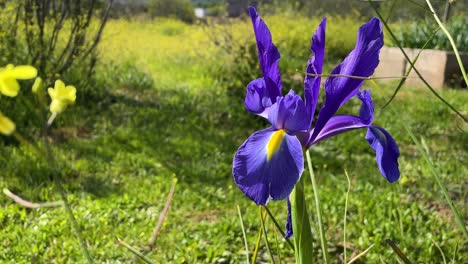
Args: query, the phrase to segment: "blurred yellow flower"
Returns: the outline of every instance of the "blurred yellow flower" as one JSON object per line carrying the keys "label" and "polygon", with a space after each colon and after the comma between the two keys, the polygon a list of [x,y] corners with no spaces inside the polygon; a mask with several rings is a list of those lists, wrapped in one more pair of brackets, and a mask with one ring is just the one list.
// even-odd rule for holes
{"label": "blurred yellow flower", "polygon": [[15,97],[18,93],[20,87],[17,80],[31,79],[37,76],[37,69],[33,67],[28,65],[24,65],[16,66],[9,64],[4,68],[0,68],[0,93],[10,97]]}
{"label": "blurred yellow flower", "polygon": [[0,113],[0,133],[6,135],[11,135],[15,130],[15,124],[7,117]]}
{"label": "blurred yellow flower", "polygon": [[54,88],[50,88],[49,87],[48,92],[52,100],[51,104],[50,105],[50,111],[53,113],[58,113],[56,114],[63,112],[66,108],[67,106],[74,103],[76,99],[76,89],[75,87],[70,85],[66,86],[65,85],[61,80],[57,80],[55,83],[55,87]]}
{"label": "blurred yellow flower", "polygon": [[41,90],[42,90],[43,85],[43,81],[41,77],[37,77],[34,82],[32,88],[32,92],[36,94]]}

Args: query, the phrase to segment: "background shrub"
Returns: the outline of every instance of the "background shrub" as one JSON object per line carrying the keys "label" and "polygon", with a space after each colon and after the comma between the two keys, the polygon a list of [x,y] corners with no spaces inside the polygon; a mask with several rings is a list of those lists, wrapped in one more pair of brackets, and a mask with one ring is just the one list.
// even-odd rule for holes
{"label": "background shrub", "polygon": [[[434,20],[427,20],[416,21],[408,23],[401,23],[395,33],[398,40],[402,45],[403,47],[416,48],[421,48],[436,30],[438,27]],[[460,52],[468,52],[468,17],[464,16],[458,16],[450,19],[446,26],[448,31],[451,33],[456,45]],[[453,50],[446,35],[440,30],[439,30],[426,47],[427,49],[448,50]],[[390,42],[390,46],[396,46],[396,43]]]}

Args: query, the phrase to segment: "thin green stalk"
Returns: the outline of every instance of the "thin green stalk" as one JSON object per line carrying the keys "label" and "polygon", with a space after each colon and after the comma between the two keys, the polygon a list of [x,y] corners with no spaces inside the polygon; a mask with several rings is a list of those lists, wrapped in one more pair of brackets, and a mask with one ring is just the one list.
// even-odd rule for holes
{"label": "thin green stalk", "polygon": [[347,214],[348,202],[349,194],[351,187],[351,182],[348,174],[346,170],[344,171],[347,179],[348,184],[346,193],[345,198],[345,206],[343,222],[344,222],[343,231],[343,247],[344,259],[343,263],[347,263],[347,253],[346,246],[347,248],[346,238],[346,234],[347,218]]}
{"label": "thin green stalk", "polygon": [[460,57],[458,49],[451,35],[448,31],[445,26],[440,20],[438,16],[434,10],[430,0],[426,0],[426,2],[434,17],[439,26],[447,37],[452,47],[454,52],[462,74],[465,82],[468,87],[468,77],[464,68],[463,63]]}
{"label": "thin green stalk", "polygon": [[456,220],[466,239],[468,239],[468,232],[460,215],[456,207],[450,197],[446,188],[443,184],[435,167],[428,153],[424,150],[424,146],[418,141],[410,129],[405,123],[404,125],[407,132],[429,166],[431,173],[439,186],[439,187],[442,192],[445,199],[454,215]]}
{"label": "thin green stalk", "polygon": [[154,262],[153,262],[147,257],[135,248],[128,244],[124,241],[117,237],[115,237],[119,244],[125,247],[126,248],[135,255],[142,259],[144,261],[149,264],[154,264]]}
{"label": "thin green stalk", "polygon": [[[61,176],[57,175],[57,173],[54,173],[54,182],[58,190],[65,207],[68,216],[76,235],[77,239],[79,240],[83,255],[87,260],[89,264],[94,263],[91,257],[84,238],[74,215],[66,195],[66,191],[63,187]],[[53,114],[51,118],[52,122],[50,123],[46,123],[43,129],[44,144],[45,144],[48,163],[50,168],[56,168],[56,161],[49,143],[46,139],[47,137],[48,129],[55,118],[56,114]]]}
{"label": "thin green stalk", "polygon": [[458,243],[456,243],[454,251],[452,257],[451,264],[455,264],[457,262],[455,262],[458,249]]}
{"label": "thin green stalk", "polygon": [[256,243],[253,255],[252,254],[252,258],[251,263],[256,263],[256,260],[257,258],[260,245],[261,238],[263,233],[262,230],[262,228],[260,228],[258,234]]}
{"label": "thin green stalk", "polygon": [[292,229],[294,233],[293,235],[295,250],[295,257],[296,263],[301,264],[307,264],[312,262],[313,256],[313,240],[305,198],[304,193],[304,177],[302,177],[296,185],[293,190],[290,196],[291,210]]}
{"label": "thin green stalk", "polygon": [[247,240],[247,238],[244,225],[242,216],[241,211],[239,205],[237,205],[237,209],[241,225],[241,228],[243,236],[244,244],[246,252],[246,263],[248,264],[250,263],[249,258],[249,250]]}
{"label": "thin green stalk", "polygon": [[368,0],[368,1],[387,30],[395,43],[398,47],[408,62],[413,67],[415,72],[421,80],[434,95],[461,118],[466,122],[468,122],[468,119],[453,106],[437,93],[434,89],[424,78],[414,65],[409,57],[406,53],[388,25],[381,14],[380,13],[375,5],[372,0]]}
{"label": "thin green stalk", "polygon": [[271,219],[276,227],[276,229],[280,232],[282,236],[294,252],[294,246],[290,240],[288,239],[285,238],[285,235],[285,234],[282,228],[278,223],[274,216],[273,216],[271,212],[267,206],[264,206],[264,207],[268,214]]}
{"label": "thin green stalk", "polygon": [[441,255],[442,255],[443,261],[444,264],[447,264],[445,255],[443,251],[436,241],[434,240],[431,241],[434,243],[434,244],[438,249]]}
{"label": "thin green stalk", "polygon": [[312,183],[312,185],[315,201],[316,209],[317,221],[319,229],[319,233],[321,246],[325,263],[329,263],[330,259],[328,253],[327,242],[324,231],[323,226],[321,210],[320,202],[318,192],[318,188],[316,182],[311,160],[309,150],[306,151],[306,156],[311,179]]}
{"label": "thin green stalk", "polygon": [[266,212],[265,214],[262,214],[262,208],[263,207],[259,206],[259,215],[261,220],[262,228],[264,236],[266,247],[271,259],[271,261],[273,264],[277,263],[275,261],[274,255],[272,253],[269,241],[268,242],[268,237],[265,225]]}

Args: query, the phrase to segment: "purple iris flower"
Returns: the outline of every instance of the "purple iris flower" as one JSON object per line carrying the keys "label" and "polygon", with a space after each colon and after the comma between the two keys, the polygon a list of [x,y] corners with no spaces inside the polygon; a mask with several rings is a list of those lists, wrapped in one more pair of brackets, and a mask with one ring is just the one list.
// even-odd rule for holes
{"label": "purple iris flower", "polygon": [[[289,208],[289,196],[302,174],[304,166],[303,149],[308,149],[314,144],[340,133],[360,128],[367,128],[366,139],[376,154],[376,161],[382,175],[391,183],[399,178],[398,160],[399,152],[397,144],[388,132],[381,127],[373,126],[374,109],[370,91],[359,90],[363,83],[362,79],[350,78],[342,76],[355,76],[368,77],[372,75],[379,62],[379,53],[383,43],[382,24],[377,18],[373,18],[359,28],[356,46],[344,60],[332,72],[332,76],[324,82],[325,101],[312,128],[319,95],[324,57],[326,17],[320,24],[312,38],[311,50],[313,54],[307,64],[307,74],[304,81],[304,100],[291,90],[283,97],[281,78],[278,65],[280,54],[273,42],[269,29],[253,7],[248,8],[255,33],[259,60],[263,77],[252,81],[247,86],[245,105],[248,111],[266,118],[272,126],[254,133],[239,147],[234,157],[232,172],[236,183],[243,193],[258,205],[266,205],[270,199],[277,200],[287,199]],[[355,95],[363,104],[358,115],[335,115],[338,109]],[[289,216],[287,237],[292,234]]]}

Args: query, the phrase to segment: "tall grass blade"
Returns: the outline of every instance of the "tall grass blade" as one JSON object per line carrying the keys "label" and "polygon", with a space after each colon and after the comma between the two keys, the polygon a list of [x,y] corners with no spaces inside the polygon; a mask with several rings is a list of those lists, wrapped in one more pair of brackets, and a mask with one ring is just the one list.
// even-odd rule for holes
{"label": "tall grass blade", "polygon": [[385,239],[386,243],[390,246],[400,259],[406,264],[411,264],[411,262],[406,256],[400,249],[392,240],[388,239]]}
{"label": "tall grass blade", "polygon": [[347,179],[348,184],[346,193],[345,198],[345,206],[343,222],[343,245],[344,263],[347,263],[347,249],[346,245],[347,245],[346,241],[346,237],[347,233],[346,232],[347,220],[347,216],[348,202],[349,194],[351,187],[351,182],[348,174],[346,170],[344,171]]}
{"label": "tall grass blade", "polygon": [[154,264],[154,262],[153,262],[147,257],[135,248],[128,244],[124,241],[117,237],[115,237],[119,244],[125,247],[126,248],[135,255],[142,259],[145,262],[149,264]]}
{"label": "tall grass blade", "polygon": [[434,10],[430,0],[426,0],[426,2],[435,19],[439,26],[447,37],[451,45],[454,52],[462,74],[465,82],[468,87],[468,77],[464,68],[463,63],[460,57],[458,49],[451,35],[446,28],[444,24],[443,24]]}
{"label": "tall grass blade", "polygon": [[259,206],[259,215],[261,220],[262,228],[264,236],[266,247],[271,259],[271,261],[273,264],[277,263],[275,261],[274,255],[272,253],[270,244],[268,238],[267,231],[265,225],[266,212],[264,215],[262,212],[262,208],[263,207]]}
{"label": "tall grass blade", "polygon": [[434,89],[424,78],[414,65],[409,57],[402,47],[400,43],[379,11],[375,4],[372,0],[368,0],[368,1],[387,30],[392,38],[394,42],[398,47],[404,56],[405,58],[414,70],[415,72],[431,92],[441,101],[461,118],[466,122],[468,122],[468,119],[454,107],[436,92]]}
{"label": "tall grass blade", "polygon": [[439,187],[442,192],[445,199],[454,215],[456,220],[466,239],[468,240],[468,232],[460,215],[456,207],[450,197],[446,188],[443,184],[439,176],[439,174],[432,161],[428,153],[423,149],[428,147],[423,145],[424,143],[419,142],[408,126],[408,125],[404,124],[406,130],[409,135],[416,146],[427,163],[430,170]]}
{"label": "tall grass blade", "polygon": [[244,225],[242,216],[241,211],[239,205],[237,205],[237,209],[241,226],[241,228],[243,236],[244,243],[246,254],[246,263],[249,264],[250,262],[249,254],[249,250],[248,245],[247,238]]}
{"label": "tall grass blade", "polygon": [[435,240],[432,240],[433,244],[437,247],[443,259],[443,263],[446,264],[447,264],[445,255],[443,251],[439,245]]}
{"label": "tall grass blade", "polygon": [[253,255],[252,256],[251,263],[256,263],[257,258],[259,249],[262,236],[263,232],[262,233],[262,228],[260,228],[257,236],[257,239]]}
{"label": "tall grass blade", "polygon": [[323,226],[321,210],[320,202],[318,192],[318,187],[316,183],[315,176],[313,169],[311,160],[309,150],[306,151],[306,156],[311,179],[312,183],[312,186],[314,194],[316,208],[317,220],[318,227],[319,229],[319,233],[321,246],[323,253],[324,261],[325,263],[329,263],[330,259],[329,259],[327,243]]}
{"label": "tall grass blade", "polygon": [[[370,249],[376,244],[371,244],[373,245],[370,245],[367,249],[360,253],[350,260],[347,264],[350,264],[356,261],[363,256],[368,252],[370,251]],[[346,261],[343,262],[346,263]]]}

